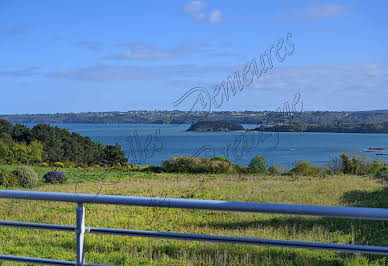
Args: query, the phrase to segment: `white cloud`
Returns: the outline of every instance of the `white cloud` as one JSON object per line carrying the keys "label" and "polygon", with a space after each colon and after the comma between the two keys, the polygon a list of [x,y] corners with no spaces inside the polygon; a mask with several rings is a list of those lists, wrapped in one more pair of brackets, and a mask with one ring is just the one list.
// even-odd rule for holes
{"label": "white cloud", "polygon": [[213,24],[216,23],[222,22],[223,20],[222,14],[220,10],[215,10],[211,12],[209,16],[208,16],[203,12],[205,8],[206,4],[204,2],[200,1],[192,1],[190,2],[184,6],[183,11],[195,21],[199,23],[206,21]]}
{"label": "white cloud", "polygon": [[201,22],[205,20],[206,20],[206,16],[201,11],[205,8],[205,4],[203,2],[199,1],[192,1],[187,4],[186,5],[183,10],[184,10],[184,12],[190,16],[197,22]]}
{"label": "white cloud", "polygon": [[199,1],[191,1],[191,2],[187,4],[184,8],[184,11],[189,14],[191,14],[199,12],[204,9],[205,5],[203,2]]}
{"label": "white cloud", "polygon": [[218,23],[223,21],[223,19],[222,14],[220,10],[216,10],[211,13],[209,18],[209,22],[215,24],[213,23]]}

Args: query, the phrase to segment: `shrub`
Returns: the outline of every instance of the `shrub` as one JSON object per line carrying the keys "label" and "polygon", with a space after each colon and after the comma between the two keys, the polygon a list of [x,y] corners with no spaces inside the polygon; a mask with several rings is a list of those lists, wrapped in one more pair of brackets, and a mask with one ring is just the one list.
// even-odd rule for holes
{"label": "shrub", "polygon": [[134,170],[135,170],[139,171],[141,168],[141,166],[140,165],[136,165],[131,168]]}
{"label": "shrub", "polygon": [[65,168],[75,168],[77,164],[74,162],[70,161],[66,161],[64,162],[63,163]]}
{"label": "shrub", "polygon": [[23,187],[27,187],[25,188],[31,187],[37,184],[38,180],[38,176],[36,172],[30,167],[26,166],[21,166],[14,170],[13,173],[17,176],[19,184]]}
{"label": "shrub", "polygon": [[169,172],[190,172],[190,168],[192,168],[197,158],[188,156],[174,156],[164,161],[163,160],[162,164],[166,171]]}
{"label": "shrub", "polygon": [[147,169],[147,171],[155,173],[162,173],[164,172],[164,168],[160,166],[150,165]]}
{"label": "shrub", "polygon": [[208,173],[233,173],[237,172],[235,168],[235,165],[233,164],[228,160],[227,159],[223,160],[203,158],[200,158],[201,165],[202,163],[204,167],[202,168],[203,172]]}
{"label": "shrub", "polygon": [[364,156],[360,156],[356,154],[352,155],[352,156],[351,160],[349,155],[345,153],[341,155],[343,174],[349,174],[364,175],[371,174],[371,172],[375,172],[379,171],[376,168],[378,163],[377,162],[373,162],[373,163]]}
{"label": "shrub", "polygon": [[281,175],[287,172],[287,171],[283,166],[279,164],[275,164],[275,165],[270,166],[268,169],[269,174],[272,175]]}
{"label": "shrub", "polygon": [[325,169],[325,173],[331,175],[336,175],[343,174],[344,172],[342,161],[342,160],[337,157],[335,158],[333,158],[327,165]]}
{"label": "shrub", "polygon": [[380,170],[380,169],[384,167],[384,164],[378,161],[373,161],[373,162],[370,167],[368,173],[369,174],[374,176],[378,175],[377,174]]}
{"label": "shrub", "polygon": [[235,167],[234,168],[237,174],[242,175],[248,174],[248,169],[245,167],[237,164],[233,166]]}
{"label": "shrub", "polygon": [[62,183],[67,178],[65,174],[63,172],[55,171],[50,171],[44,175],[45,182],[48,183]]}
{"label": "shrub", "polygon": [[64,163],[60,162],[54,162],[53,165],[55,167],[64,168],[65,167]]}
{"label": "shrub", "polygon": [[248,166],[248,171],[251,173],[266,174],[268,173],[266,167],[267,169],[267,163],[264,156],[255,156],[250,162]]}
{"label": "shrub", "polygon": [[216,157],[212,159],[206,158],[195,157],[187,156],[174,156],[167,160],[163,161],[162,164],[163,167],[166,172],[194,173],[237,173],[236,165],[235,165],[228,160],[224,158],[220,157]]}
{"label": "shrub", "polygon": [[216,161],[227,162],[231,164],[232,164],[231,161],[226,158],[219,156],[215,156],[217,157],[214,157],[210,160]]}
{"label": "shrub", "polygon": [[112,168],[117,169],[121,169],[122,167],[121,163],[117,162],[119,163],[114,164],[112,167]]}
{"label": "shrub", "polygon": [[0,140],[0,163],[4,163],[11,164],[14,160],[14,156],[12,151],[4,144]]}
{"label": "shrub", "polygon": [[388,166],[384,166],[383,168],[382,166],[376,174],[375,177],[380,178],[388,178]]}
{"label": "shrub", "polygon": [[48,163],[44,162],[43,161],[40,165],[43,167],[47,167],[50,165]]}
{"label": "shrub", "polygon": [[97,169],[101,169],[102,167],[101,166],[97,164],[93,164],[92,166],[91,164],[91,168]]}
{"label": "shrub", "polygon": [[2,170],[0,170],[0,185],[7,187],[13,187],[19,185],[19,183],[18,179],[16,175],[10,171]]}
{"label": "shrub", "polygon": [[33,140],[27,147],[28,159],[29,163],[38,163],[38,162],[42,161],[43,150],[43,146],[39,141]]}
{"label": "shrub", "polygon": [[13,148],[14,157],[17,162],[26,163],[28,163],[29,162],[28,157],[27,145],[24,143],[14,143]]}
{"label": "shrub", "polygon": [[85,163],[80,163],[76,164],[75,168],[79,169],[84,168],[88,168],[88,165]]}
{"label": "shrub", "polygon": [[359,175],[367,175],[369,172],[372,166],[372,162],[365,157],[367,156],[362,156],[355,154],[352,157],[353,168],[354,170],[354,174]]}
{"label": "shrub", "polygon": [[309,162],[305,161],[301,161],[297,163],[294,168],[289,171],[289,173],[293,175],[310,176],[315,176],[321,173],[321,169],[317,167],[315,167]]}

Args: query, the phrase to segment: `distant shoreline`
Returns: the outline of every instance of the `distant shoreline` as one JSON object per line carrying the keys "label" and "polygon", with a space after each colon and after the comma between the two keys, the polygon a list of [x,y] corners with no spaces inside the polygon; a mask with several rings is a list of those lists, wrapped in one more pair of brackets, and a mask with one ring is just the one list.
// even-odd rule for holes
{"label": "distant shoreline", "polygon": [[257,131],[262,132],[293,132],[324,133],[377,133],[388,134],[388,122],[380,123],[357,123],[359,124],[351,123],[347,124],[341,123],[335,123],[313,124],[297,123],[281,124],[270,126],[263,125],[252,129],[244,129],[242,125],[223,121],[200,121],[193,124],[186,131],[201,132],[235,132],[239,131],[248,132],[253,132]]}
{"label": "distant shoreline", "polygon": [[255,131],[268,132],[266,131],[275,132],[293,132],[324,133],[359,133],[382,134],[388,134],[388,122],[384,122],[380,123],[332,123],[316,124],[294,123],[282,125],[278,125],[267,127],[258,127],[254,129],[249,129],[245,131]]}
{"label": "distant shoreline", "polygon": [[[12,123],[55,123],[60,124],[73,123],[96,124],[124,124],[128,123],[167,124],[191,124],[195,121],[201,121],[206,114],[206,120],[213,121],[223,121],[236,124],[261,124],[270,121],[274,124],[282,124],[289,123],[287,114],[281,112],[265,111],[220,111],[207,113],[205,112],[183,111],[129,111],[127,112],[102,112],[80,113],[35,114],[0,115],[0,118],[6,119]],[[323,120],[326,123],[377,123],[388,122],[388,110],[377,110],[373,111],[305,111],[296,113],[293,117],[293,122],[309,124],[320,124]]]}

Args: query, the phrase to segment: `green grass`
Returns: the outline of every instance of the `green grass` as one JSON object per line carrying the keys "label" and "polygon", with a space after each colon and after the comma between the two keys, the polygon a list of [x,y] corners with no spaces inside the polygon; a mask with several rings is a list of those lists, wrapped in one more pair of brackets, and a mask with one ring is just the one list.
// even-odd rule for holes
{"label": "green grass", "polygon": [[[271,176],[255,176],[251,175],[240,178],[234,175],[168,174],[159,174],[113,170],[60,169],[70,177],[65,184],[52,185],[42,184],[32,190],[47,191],[146,196],[264,202],[343,206],[388,207],[388,190],[373,178],[356,176],[330,176],[323,178]],[[191,210],[85,204],[87,226],[191,233],[307,241],[388,246],[388,223],[380,221],[365,221],[346,219],[322,218],[304,216],[261,214]],[[86,234],[85,240],[86,262],[99,263],[125,265],[319,265],[387,265],[388,261],[384,256],[337,253],[329,251],[315,251],[300,249],[275,248],[187,241],[163,240],[118,236]],[[54,259],[75,260],[75,233],[8,228],[0,228],[0,254],[41,257]],[[0,220],[19,221],[74,225],[76,204],[0,199]],[[41,179],[52,168],[34,167]],[[18,265],[4,262],[0,265]],[[0,166],[11,169],[17,166]]]}

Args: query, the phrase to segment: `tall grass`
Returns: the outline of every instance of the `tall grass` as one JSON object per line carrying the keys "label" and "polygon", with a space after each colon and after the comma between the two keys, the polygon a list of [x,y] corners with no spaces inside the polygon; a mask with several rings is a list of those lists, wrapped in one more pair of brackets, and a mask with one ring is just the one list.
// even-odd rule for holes
{"label": "tall grass", "polygon": [[[65,184],[41,184],[32,190],[47,191],[112,194],[161,197],[207,199],[342,206],[388,207],[388,190],[373,178],[350,175],[337,175],[315,178],[308,176],[267,176],[247,175],[244,180],[233,174],[160,174],[140,172],[92,170],[61,168],[68,177]],[[387,246],[388,223],[380,221],[367,221],[300,216],[190,210],[86,204],[86,226],[178,232],[219,235],[338,243],[377,245]],[[387,265],[387,259],[381,256],[347,254],[328,251],[314,251],[199,242],[151,239],[119,236],[95,235],[87,234],[85,242],[86,262],[125,265],[318,265]],[[69,260],[75,260],[75,235],[71,233],[9,228],[0,228],[0,254],[40,257]],[[63,224],[74,225],[76,204],[54,202],[39,202],[2,199],[0,203],[0,220]],[[34,167],[41,180],[44,173],[52,169]],[[9,166],[0,166],[0,168],[13,168]],[[1,265],[15,265],[7,262]]]}

